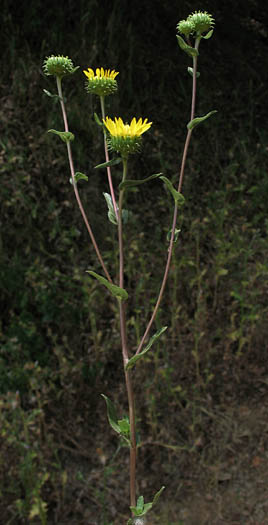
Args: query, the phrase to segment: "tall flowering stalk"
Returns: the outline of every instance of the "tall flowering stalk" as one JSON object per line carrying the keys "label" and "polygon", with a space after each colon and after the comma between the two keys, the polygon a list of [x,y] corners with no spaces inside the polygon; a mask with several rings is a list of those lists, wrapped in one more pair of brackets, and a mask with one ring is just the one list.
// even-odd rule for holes
{"label": "tall flowering stalk", "polygon": [[[129,156],[141,151],[143,134],[151,129],[152,123],[145,119],[133,117],[129,122],[124,122],[121,117],[113,119],[105,114],[105,97],[116,93],[118,88],[116,78],[119,73],[114,70],[101,68],[84,70],[87,92],[99,96],[101,111],[101,120],[95,115],[96,122],[102,127],[104,138],[105,162],[95,168],[107,169],[110,194],[104,193],[108,208],[108,218],[117,227],[119,252],[119,282],[115,284],[104,263],[80,199],[76,183],[81,179],[87,179],[86,175],[74,172],[71,145],[74,135],[69,131],[61,84],[62,78],[68,74],[73,74],[76,70],[68,57],[48,57],[43,65],[46,75],[55,75],[58,89],[58,98],[61,106],[65,131],[49,130],[59,136],[66,143],[73,186],[76,198],[86,226],[105,275],[104,277],[89,269],[88,274],[105,286],[118,302],[120,322],[121,345],[129,412],[129,418],[118,419],[115,407],[110,399],[103,394],[107,407],[108,420],[113,429],[129,446],[130,454],[130,508],[132,516],[128,521],[128,525],[144,525],[144,517],[157,501],[164,488],[160,488],[151,502],[145,504],[143,496],[136,497],[136,440],[134,395],[131,374],[136,363],[146,355],[154,343],[168,327],[162,327],[147,340],[162,299],[168,277],[174,244],[179,233],[176,227],[179,209],[184,205],[184,198],[181,194],[188,150],[193,130],[198,125],[210,117],[215,111],[200,117],[195,117],[197,82],[198,75],[197,66],[201,39],[208,39],[212,36],[214,23],[212,16],[206,12],[196,11],[185,20],[181,20],[177,25],[178,33],[177,37],[179,46],[192,60],[192,66],[187,69],[192,78],[192,97],[190,114],[179,173],[177,189],[173,187],[172,183],[161,173],[151,175],[141,180],[129,180],[127,176]],[[135,352],[130,353],[128,346],[127,324],[126,320],[127,314],[126,307],[129,294],[125,289],[123,230],[128,215],[124,207],[126,189],[148,182],[155,178],[162,180],[174,201],[174,208],[165,268],[157,300],[142,337]],[[111,175],[111,166],[119,163],[123,165],[121,182],[118,186],[118,203]],[[109,151],[113,152],[113,159],[109,159]]]}

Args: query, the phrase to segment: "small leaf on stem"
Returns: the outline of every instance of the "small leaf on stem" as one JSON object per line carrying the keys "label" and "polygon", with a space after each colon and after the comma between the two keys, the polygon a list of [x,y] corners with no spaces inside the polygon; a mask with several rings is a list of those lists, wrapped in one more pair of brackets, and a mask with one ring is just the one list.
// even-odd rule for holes
{"label": "small leaf on stem", "polygon": [[94,112],[94,119],[97,124],[101,127],[104,128],[104,125],[99,118],[97,114],[97,113]]}
{"label": "small leaf on stem", "polygon": [[74,134],[68,131],[69,132],[62,132],[52,129],[51,129],[47,131],[49,132],[47,133],[52,133],[58,135],[61,139],[63,142],[67,143],[74,140]]}
{"label": "small leaf on stem", "polygon": [[188,45],[180,35],[177,35],[177,37],[178,43],[181,49],[189,55],[189,56],[194,57],[198,56],[199,54],[197,49],[193,47]]}
{"label": "small leaf on stem", "polygon": [[95,169],[104,168],[111,166],[116,165],[122,162],[122,159],[120,158],[114,158],[104,163],[98,164],[100,165],[95,166]]}
{"label": "small leaf on stem", "polygon": [[114,208],[111,196],[109,193],[105,193],[105,191],[103,194],[105,198],[108,208],[108,218],[112,224],[117,225],[117,219]]}
{"label": "small leaf on stem", "polygon": [[138,354],[135,355],[131,358],[129,360],[126,366],[125,365],[125,370],[128,370],[134,366],[138,360],[142,358],[150,349],[151,347],[154,343],[162,334],[168,327],[166,326],[160,329],[150,338],[149,342],[143,351]]}
{"label": "small leaf on stem", "polygon": [[54,98],[59,100],[62,98],[57,94],[53,94],[47,90],[45,89],[43,89],[43,92],[48,96],[52,98]]}
{"label": "small leaf on stem", "polygon": [[161,176],[162,174],[161,172],[157,174],[154,174],[144,179],[137,180],[133,179],[125,180],[125,181],[120,183],[119,186],[119,190],[127,189],[135,187],[145,183],[150,180],[151,180]]}
{"label": "small leaf on stem", "polygon": [[201,38],[208,39],[212,37],[214,31],[213,29],[211,30],[204,36],[202,34]]}
{"label": "small leaf on stem", "polygon": [[128,297],[128,293],[122,288],[109,282],[107,279],[102,276],[98,275],[95,271],[85,271],[94,277],[106,287],[108,288],[112,295],[121,301],[121,300],[125,301]]}
{"label": "small leaf on stem", "polygon": [[162,179],[165,184],[167,188],[173,196],[175,203],[177,203],[178,207],[182,207],[184,205],[185,201],[185,199],[181,193],[176,190],[175,189],[170,181],[166,177],[162,176],[160,178]]}
{"label": "small leaf on stem", "polygon": [[195,127],[205,120],[209,118],[209,117],[217,112],[217,110],[214,110],[210,112],[209,113],[202,117],[197,117],[190,121],[187,125],[187,129],[190,130],[194,129],[194,127]]}
{"label": "small leaf on stem", "polygon": [[[187,69],[189,74],[190,74],[191,77],[193,77],[193,69],[192,67],[188,67]],[[200,72],[197,71],[196,74],[196,78],[199,78],[200,76]]]}
{"label": "small leaf on stem", "polygon": [[[179,229],[175,228],[174,237],[174,241],[172,242],[176,243],[180,232],[181,232],[181,229]],[[169,242],[171,238],[172,230],[172,228],[168,231],[167,236],[167,241]]]}
{"label": "small leaf on stem", "polygon": [[[84,174],[80,172],[76,172],[74,176],[75,182],[76,183],[80,180],[84,180],[88,181],[88,177]],[[73,184],[73,181],[71,177],[70,179],[70,183]]]}
{"label": "small leaf on stem", "polygon": [[120,427],[117,422],[118,421],[115,407],[111,400],[106,396],[103,394],[101,394],[101,395],[105,400],[107,408],[107,415],[109,423],[113,429],[114,430],[118,433],[120,434]]}

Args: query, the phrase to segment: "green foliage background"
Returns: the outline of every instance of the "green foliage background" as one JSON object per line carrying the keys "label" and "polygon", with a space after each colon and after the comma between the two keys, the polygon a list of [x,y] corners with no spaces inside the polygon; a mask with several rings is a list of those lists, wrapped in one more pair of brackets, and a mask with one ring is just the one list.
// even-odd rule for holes
{"label": "green foliage background", "polygon": [[[63,446],[75,449],[74,440],[82,456],[86,448],[96,451],[95,435],[107,428],[100,393],[109,391],[124,409],[125,403],[117,313],[112,299],[84,273],[88,267],[99,270],[73,197],[64,145],[45,133],[48,128],[62,129],[61,116],[56,104],[45,96],[42,90],[56,91],[52,79],[42,74],[43,59],[51,54],[67,54],[81,70],[64,84],[71,130],[77,136],[73,146],[76,169],[89,175],[89,184],[81,182],[83,199],[98,241],[111,268],[115,268],[116,235],[108,219],[102,191],[107,191],[106,178],[92,168],[103,160],[102,138],[93,119],[93,111],[100,112],[98,101],[85,93],[82,69],[100,66],[119,70],[119,94],[108,101],[107,114],[128,119],[141,116],[153,121],[152,132],[145,137],[142,155],[132,159],[129,176],[141,178],[161,170],[176,183],[189,114],[191,78],[187,73],[188,60],[176,43],[176,23],[195,9],[211,11],[216,21],[214,38],[202,43],[199,64],[201,75],[198,87],[197,116],[217,108],[218,114],[194,132],[187,164],[183,192],[186,198],[181,235],[177,245],[167,291],[156,325],[170,327],[143,369],[140,365],[136,377],[137,404],[143,434],[175,446],[191,446],[200,433],[209,442],[209,431],[197,408],[209,398],[215,403],[226,403],[230,397],[244,399],[266,373],[268,245],[267,240],[267,204],[268,190],[267,167],[267,54],[268,48],[267,9],[256,0],[244,2],[166,2],[156,0],[143,3],[121,1],[53,2],[30,1],[15,7],[4,0],[2,14],[0,138],[1,210],[0,254],[1,308],[0,391],[2,395],[2,429],[12,416],[12,393],[19,392],[21,408],[16,414],[18,429],[36,402],[43,415],[43,422],[53,445],[48,453],[48,440],[38,446],[36,480],[42,471],[50,473],[50,487],[45,494],[42,484],[25,489],[20,471],[11,468],[9,499],[11,508],[22,487],[31,494],[24,516],[34,504],[34,491],[49,503],[50,523],[55,519],[54,507],[59,498],[54,488],[59,481],[52,467],[51,449],[60,450],[56,473],[68,472]],[[131,297],[129,308],[129,333],[133,347],[142,334],[157,293],[166,251],[166,235],[171,221],[170,198],[158,180],[138,191],[129,193],[129,207],[133,213],[133,220],[127,231],[127,287]],[[141,453],[146,473],[153,484],[161,460],[166,466],[171,458],[149,451]],[[96,491],[87,495],[86,505],[72,514],[62,494],[58,508],[65,509],[67,519],[87,519],[85,507],[98,508]],[[172,484],[176,477],[171,467],[164,467],[162,483]],[[17,429],[12,445],[21,459],[21,431]],[[97,468],[98,460],[90,455],[88,468]],[[109,447],[111,437],[108,429],[102,447]],[[194,411],[198,413],[198,424],[192,420]],[[2,434],[3,451],[6,445],[6,434]]]}

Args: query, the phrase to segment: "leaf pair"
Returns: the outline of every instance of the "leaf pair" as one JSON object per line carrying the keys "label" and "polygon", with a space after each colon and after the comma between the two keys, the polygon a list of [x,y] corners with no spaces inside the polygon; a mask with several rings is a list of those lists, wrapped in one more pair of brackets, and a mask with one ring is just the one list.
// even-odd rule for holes
{"label": "leaf pair", "polygon": [[[165,488],[165,486],[162,486],[161,488],[155,495],[152,502],[146,503],[144,503],[144,497],[140,495],[137,501],[136,507],[132,506],[130,506],[130,510],[131,510],[135,517],[139,517],[144,516],[147,512],[151,510],[151,509],[157,502],[161,494]],[[134,521],[130,520],[129,519],[128,524],[131,525]]]}

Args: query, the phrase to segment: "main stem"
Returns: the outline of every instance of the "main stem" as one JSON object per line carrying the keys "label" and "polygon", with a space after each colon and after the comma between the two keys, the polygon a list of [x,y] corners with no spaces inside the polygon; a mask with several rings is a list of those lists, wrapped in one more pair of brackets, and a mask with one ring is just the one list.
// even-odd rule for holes
{"label": "main stem", "polygon": [[[130,449],[130,505],[136,507],[136,443],[135,420],[134,396],[131,378],[131,372],[125,368],[129,359],[128,354],[126,320],[126,303],[119,300],[120,326],[123,363],[125,372],[125,378],[128,400],[130,431],[130,440],[131,444]],[[118,226],[119,258],[119,286],[124,289],[124,262],[123,239],[122,216],[124,190],[122,189],[119,195]],[[123,176],[122,181],[125,180],[127,172],[127,160],[123,158]]]}
{"label": "main stem", "polygon": [[[70,168],[73,186],[76,199],[81,213],[95,251],[101,265],[108,281],[112,284],[112,279],[108,271],[101,255],[96,241],[94,235],[90,226],[85,212],[80,198],[75,179],[75,174],[73,162],[71,146],[69,140],[67,143],[67,149]],[[57,76],[56,78],[58,91],[62,112],[64,123],[65,131],[68,132],[69,130],[68,125],[68,121],[64,103],[61,82],[61,78]]]}
{"label": "main stem", "polygon": [[[178,212],[178,208],[177,203],[175,203],[173,217],[171,234],[170,241],[168,249],[168,255],[165,270],[157,301],[154,308],[153,312],[137,350],[135,355],[139,354],[141,351],[148,334],[154,321],[162,299],[166,284],[169,272],[173,249],[176,225]],[[178,186],[178,192],[181,192],[185,168],[185,166],[192,130],[188,130],[186,137],[180,171],[179,181]],[[190,120],[194,119],[196,100],[196,84],[197,62],[197,57],[193,57],[193,75],[192,92],[191,115]],[[195,45],[195,49],[199,50],[198,49],[200,41],[200,38],[196,40]]]}

